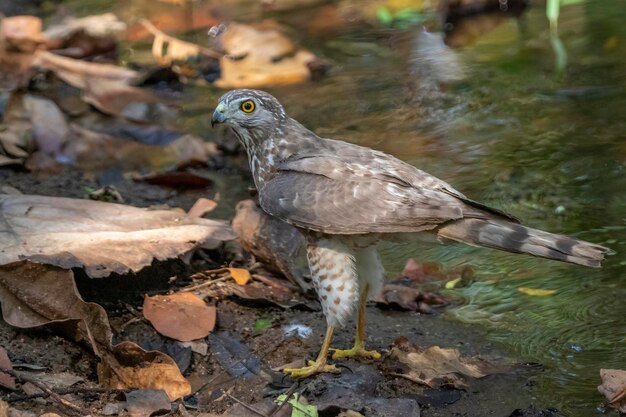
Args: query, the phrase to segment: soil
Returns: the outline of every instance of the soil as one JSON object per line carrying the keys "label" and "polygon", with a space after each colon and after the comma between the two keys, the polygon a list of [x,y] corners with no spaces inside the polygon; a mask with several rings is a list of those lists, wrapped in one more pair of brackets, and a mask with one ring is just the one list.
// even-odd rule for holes
{"label": "soil", "polygon": [[[78,286],[85,300],[100,303],[106,308],[117,340],[132,340],[141,345],[159,348],[174,357],[197,394],[186,402],[188,416],[210,413],[244,416],[255,414],[237,402],[234,398],[259,410],[270,409],[272,399],[292,386],[294,381],[271,369],[305,358],[314,358],[321,344],[325,323],[322,312],[305,309],[283,309],[276,307],[253,307],[228,297],[217,299],[218,320],[214,335],[229,335],[248,351],[245,360],[258,359],[262,376],[234,377],[228,374],[210,347],[206,355],[189,351],[158,335],[138,314],[144,293],[164,292],[171,286],[184,285],[192,271],[208,268],[207,260],[198,258],[188,267],[179,262],[155,264],[136,279],[117,277],[114,284],[106,279],[93,281],[77,275]],[[538,403],[534,381],[541,367],[516,363],[520,359],[508,357],[498,345],[488,342],[482,329],[446,319],[445,311],[439,310],[432,315],[381,309],[374,305],[368,305],[367,347],[385,353],[394,340],[404,336],[413,344],[426,347],[435,345],[459,349],[463,355],[478,355],[491,361],[510,365],[505,372],[467,381],[467,389],[430,389],[390,374],[380,361],[342,361],[342,374],[317,376],[300,381],[297,389],[311,404],[318,404],[321,416],[337,416],[342,408],[351,408],[367,416],[390,415],[420,415],[425,417],[474,416],[558,416],[558,412]],[[6,348],[14,365],[21,363],[42,367],[46,373],[68,372],[84,379],[78,385],[86,390],[67,395],[71,401],[99,415],[104,404],[122,402],[123,396],[88,389],[97,389],[96,358],[89,349],[59,336],[53,327],[26,330],[12,328],[0,320],[0,345]],[[101,188],[97,177],[68,168],[55,175],[38,175],[0,168],[0,186],[11,186],[24,193],[84,198],[87,190]],[[166,205],[188,209],[206,190],[183,192],[123,179],[116,186],[128,204],[139,206]],[[9,393],[3,390],[2,398],[15,408],[36,413],[53,412],[65,415],[68,411],[42,398],[25,398],[21,392]],[[351,321],[345,329],[337,332],[333,345],[344,348],[351,347],[355,324]],[[310,327],[313,333],[307,338],[285,335],[283,325],[296,324]],[[272,326],[261,331],[255,331],[256,320],[270,318]]]}

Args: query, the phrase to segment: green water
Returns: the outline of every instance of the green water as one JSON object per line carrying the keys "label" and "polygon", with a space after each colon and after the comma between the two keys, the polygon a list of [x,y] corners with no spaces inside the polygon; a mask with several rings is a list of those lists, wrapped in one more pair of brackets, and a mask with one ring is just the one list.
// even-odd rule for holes
{"label": "green water", "polygon": [[[309,37],[299,33],[301,43],[334,63],[329,76],[318,82],[270,89],[284,104],[289,114],[320,134],[384,150],[443,179],[472,198],[509,211],[533,227],[569,234],[611,247],[615,252],[599,271],[534,258],[463,246],[384,245],[382,252],[390,277],[399,273],[408,257],[443,263],[448,269],[469,263],[478,271],[475,283],[446,293],[460,304],[446,311],[445,318],[476,324],[488,330],[488,337],[509,349],[514,357],[546,365],[537,383],[545,401],[572,417],[596,416],[602,399],[597,390],[600,368],[626,368],[626,25],[626,0],[594,0],[564,8],[559,23],[560,38],[568,54],[566,71],[558,74],[544,10],[540,5],[525,13],[521,20],[506,20],[471,44],[445,52],[446,62],[441,63],[442,50],[425,48],[421,30],[367,29],[361,25],[332,36]],[[208,87],[196,89],[187,105],[188,116],[180,124],[210,139],[209,114],[222,91]],[[232,207],[249,184],[236,177],[222,191],[222,207]],[[251,20],[259,17],[257,8],[226,7],[226,18]],[[557,290],[553,296],[537,297],[519,293],[519,287]],[[437,79],[443,76],[457,78],[440,89]],[[285,12],[279,17],[289,24],[291,15]],[[198,114],[197,109],[206,107],[206,114]]]}

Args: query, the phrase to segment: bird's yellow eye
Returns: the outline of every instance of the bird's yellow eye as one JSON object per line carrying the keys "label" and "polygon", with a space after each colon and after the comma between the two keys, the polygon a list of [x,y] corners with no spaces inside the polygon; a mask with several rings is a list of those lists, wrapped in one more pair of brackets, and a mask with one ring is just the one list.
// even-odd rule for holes
{"label": "bird's yellow eye", "polygon": [[255,104],[254,101],[250,100],[245,100],[247,101],[242,102],[240,107],[242,111],[246,112],[244,113],[249,113],[253,112],[255,108]]}

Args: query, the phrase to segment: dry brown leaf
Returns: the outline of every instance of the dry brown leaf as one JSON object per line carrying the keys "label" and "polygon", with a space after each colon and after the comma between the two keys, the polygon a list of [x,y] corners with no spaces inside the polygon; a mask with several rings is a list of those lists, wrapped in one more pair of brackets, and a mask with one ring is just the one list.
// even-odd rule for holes
{"label": "dry brown leaf", "polygon": [[99,380],[114,389],[126,389],[131,388],[164,390],[172,401],[191,393],[191,387],[189,383],[181,374],[174,360],[162,353],[154,351],[146,352],[137,345],[127,341],[113,346],[112,353],[119,363],[115,366],[111,366],[110,362],[99,362],[97,371]]}
{"label": "dry brown leaf", "polygon": [[163,66],[167,66],[176,61],[184,61],[202,54],[210,57],[219,58],[221,55],[212,50],[202,47],[198,45],[175,38],[168,35],[158,29],[149,21],[141,18],[140,22],[154,37],[152,48],[152,53],[156,61]]}
{"label": "dry brown leaf", "polygon": [[201,298],[190,292],[184,292],[161,296],[145,297],[143,307],[144,316],[160,334],[184,342],[190,341],[206,337],[214,328],[216,320],[216,307],[208,306]]}
{"label": "dry brown leaf", "polygon": [[24,52],[33,52],[45,39],[42,35],[41,31],[42,27],[42,22],[40,18],[33,16],[20,16],[4,17],[0,22],[0,40],[4,42],[5,48]]}
{"label": "dry brown leaf", "polygon": [[178,138],[164,146],[155,146],[109,135],[105,133],[93,131],[82,127],[76,124],[70,124],[70,137],[62,152],[64,160],[83,169],[92,169],[105,168],[114,165],[125,170],[141,169],[147,166],[158,168],[175,166],[191,162],[206,162],[211,156],[220,155],[215,145],[192,135],[184,135]]}
{"label": "dry brown leaf", "polygon": [[[12,390],[16,390],[15,380],[12,376],[7,374],[0,371],[0,386]],[[8,356],[6,349],[0,346],[0,367],[5,369],[12,370],[12,364]]]}
{"label": "dry brown leaf", "polygon": [[137,87],[131,86],[117,80],[112,80],[104,78],[98,78],[93,77],[85,79],[85,88],[83,100],[97,108],[101,111],[108,114],[118,115],[122,114],[127,106],[132,103],[143,103],[158,102],[159,100],[152,92]]}
{"label": "dry brown leaf", "polygon": [[23,95],[19,94],[12,94],[7,105],[6,111],[3,116],[4,129],[0,130],[0,154],[4,154],[9,159],[17,159],[23,162],[35,149],[35,145],[32,133],[32,126],[29,116],[24,108]]}
{"label": "dry brown leaf", "polygon": [[37,51],[34,56],[33,66],[51,71],[58,77],[65,82],[84,91],[84,100],[93,105],[103,112],[116,115],[120,114],[128,104],[135,102],[154,102],[159,100],[150,91],[129,85],[132,81],[138,78],[138,72],[110,64],[93,63],[56,55],[46,51]]}
{"label": "dry brown leaf", "polygon": [[128,85],[138,76],[138,72],[113,65],[87,62],[76,59],[59,56],[46,51],[36,51],[33,66],[51,71],[58,77],[70,85],[85,91],[83,99],[103,112],[117,115],[121,113],[127,105],[133,102],[153,102],[158,100],[150,91]]}
{"label": "dry brown leaf", "polygon": [[311,79],[311,72],[309,68],[318,58],[310,52],[299,49],[284,35],[274,28],[262,28],[258,29],[244,24],[231,24],[228,28],[219,38],[223,48],[228,54],[220,59],[221,77],[216,81],[216,85],[222,88],[252,88],[270,85],[287,84],[302,82]]}
{"label": "dry brown leaf", "polygon": [[98,15],[92,15],[80,18],[72,17],[67,18],[59,24],[47,28],[44,32],[45,37],[51,39],[57,39],[68,38],[78,32],[82,31],[91,36],[97,37],[116,36],[122,34],[128,26],[113,13],[105,13]]}
{"label": "dry brown leaf", "polygon": [[399,361],[401,367],[405,368],[401,374],[395,374],[417,383],[426,385],[432,388],[437,388],[445,385],[460,388],[466,387],[462,377],[480,378],[498,371],[492,364],[477,358],[463,358],[457,349],[444,348],[433,346],[426,349],[411,346],[407,346],[407,342],[403,341],[392,348],[390,354],[390,359]]}
{"label": "dry brown leaf", "polygon": [[[60,269],[52,266],[36,264],[26,261],[21,261],[0,266],[0,303],[4,320],[11,325],[22,328],[35,327],[56,322],[63,322],[67,324],[64,328],[75,340],[87,342],[102,360],[98,367],[100,382],[114,388],[140,388],[163,389],[172,400],[189,393],[190,387],[171,358],[161,352],[146,352],[133,343],[125,342],[111,347],[112,334],[106,313],[102,307],[94,303],[84,302],[78,293],[74,280],[72,271]],[[134,369],[135,365],[141,369]]]}
{"label": "dry brown leaf", "polygon": [[608,404],[612,407],[617,409],[622,413],[626,413],[626,370],[610,369],[601,369],[600,373],[602,384],[598,386],[598,390],[606,399]]}
{"label": "dry brown leaf", "polygon": [[433,313],[432,305],[437,306],[442,306],[448,304],[448,301],[440,295],[414,287],[406,285],[402,279],[384,284],[383,288],[380,294],[376,299],[377,305],[389,308],[396,308],[414,311],[418,311],[425,314]]}
{"label": "dry brown leaf", "polygon": [[73,278],[73,272],[53,267],[35,264],[25,261],[21,261],[0,266],[0,298],[3,318],[10,325],[21,328],[35,327],[55,322],[73,322],[78,339],[83,339],[89,342],[98,356],[105,350],[106,346],[112,335],[104,310],[97,304],[83,302],[78,295]]}
{"label": "dry brown leaf", "polygon": [[190,209],[187,214],[191,217],[202,217],[206,214],[214,210],[218,205],[216,201],[204,198],[199,198]]}
{"label": "dry brown leaf", "polygon": [[84,267],[87,274],[93,278],[105,277],[114,272],[121,274],[131,271],[137,272],[155,259],[162,260],[178,257],[199,247],[216,247],[235,236],[225,223],[201,218],[191,218],[180,210],[151,210],[111,203],[87,200],[27,195],[0,195],[0,250],[0,265],[23,259],[55,265],[65,268]]}
{"label": "dry brown leaf", "polygon": [[251,278],[250,273],[247,269],[239,268],[227,268],[231,276],[235,282],[239,285],[245,285]]}
{"label": "dry brown leaf", "polygon": [[112,80],[117,80],[125,83],[129,83],[138,78],[139,74],[135,71],[115,65],[88,62],[60,56],[46,51],[38,51],[35,53],[33,65],[40,68],[52,71],[60,78],[69,84],[74,86],[83,90],[87,88],[86,81],[89,77],[102,78]]}
{"label": "dry brown leaf", "polygon": [[27,93],[23,98],[24,109],[29,116],[31,121],[33,132],[33,136],[37,145],[38,149],[51,156],[55,156],[68,138],[69,128],[64,116],[60,109],[53,101],[46,98],[35,96]]}

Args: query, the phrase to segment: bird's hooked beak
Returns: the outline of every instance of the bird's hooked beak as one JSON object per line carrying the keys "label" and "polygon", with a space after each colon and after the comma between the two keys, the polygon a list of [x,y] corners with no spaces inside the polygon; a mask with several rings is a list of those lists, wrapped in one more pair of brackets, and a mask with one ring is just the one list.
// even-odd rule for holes
{"label": "bird's hooked beak", "polygon": [[227,117],[225,113],[226,109],[226,107],[223,103],[219,103],[212,115],[211,124],[213,128],[216,124],[223,123],[227,120]]}

